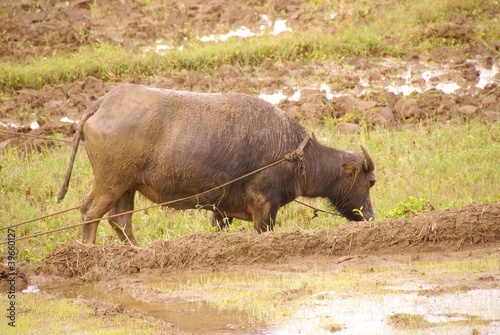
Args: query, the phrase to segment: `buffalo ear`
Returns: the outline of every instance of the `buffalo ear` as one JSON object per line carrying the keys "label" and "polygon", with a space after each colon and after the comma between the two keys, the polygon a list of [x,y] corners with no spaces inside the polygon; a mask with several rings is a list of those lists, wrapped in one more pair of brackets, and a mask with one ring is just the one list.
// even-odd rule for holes
{"label": "buffalo ear", "polygon": [[366,172],[370,172],[374,171],[374,164],[371,158],[366,149],[362,146],[361,147],[364,156],[363,163],[363,167]]}
{"label": "buffalo ear", "polygon": [[317,141],[317,139],[313,131],[311,138],[315,141]]}

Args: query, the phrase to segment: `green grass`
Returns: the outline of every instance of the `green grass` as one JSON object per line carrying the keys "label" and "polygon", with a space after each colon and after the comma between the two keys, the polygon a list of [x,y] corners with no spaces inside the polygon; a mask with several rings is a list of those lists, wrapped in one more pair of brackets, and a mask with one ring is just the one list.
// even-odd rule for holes
{"label": "green grass", "polygon": [[[137,314],[132,316],[129,312],[117,313],[112,309],[105,315],[105,306],[101,305],[96,306],[89,305],[78,299],[61,299],[39,293],[37,294],[17,294],[15,299],[16,307],[16,317],[15,328],[8,325],[5,317],[0,324],[0,334],[7,334],[62,334],[114,335],[123,334],[171,334],[176,333],[167,327],[165,323],[151,318],[139,318]],[[10,306],[6,295],[1,295],[0,300],[1,306]]]}
{"label": "green grass", "polygon": [[[162,76],[185,69],[212,72],[223,64],[231,64],[240,67],[258,65],[265,59],[282,62],[293,61],[309,62],[315,60],[334,61],[355,55],[366,57],[381,57],[385,56],[400,57],[406,55],[430,53],[435,48],[444,46],[461,47],[465,41],[458,41],[452,38],[438,38],[422,35],[423,30],[430,25],[438,25],[448,22],[457,15],[474,14],[474,28],[470,41],[484,44],[488,41],[500,39],[500,18],[489,9],[494,4],[498,5],[498,0],[447,0],[443,1],[422,0],[409,2],[392,1],[384,3],[380,7],[374,0],[370,8],[363,0],[341,5],[338,1],[319,1],[329,5],[332,11],[350,13],[333,21],[322,17],[326,15],[318,9],[317,1],[303,2],[302,7],[320,19],[319,24],[302,27],[292,32],[275,36],[268,34],[243,40],[235,38],[230,39],[225,42],[209,43],[202,43],[196,40],[196,32],[189,31],[190,45],[182,51],[173,49],[164,56],[157,55],[153,52],[145,53],[131,53],[116,45],[99,44],[83,47],[78,52],[62,54],[52,57],[43,57],[0,63],[0,86],[6,92],[29,88],[38,89],[45,85],[56,85],[82,79],[90,75],[106,80],[131,76]],[[336,28],[335,33],[324,33],[325,29],[334,24]],[[227,31],[233,27],[226,27]]]}
{"label": "green grass", "polygon": [[311,61],[315,59],[326,60],[338,59],[343,56],[357,54],[364,55],[401,55],[402,52],[371,37],[368,28],[359,33],[343,37],[327,35],[318,40],[318,31],[299,32],[295,34],[281,34],[277,36],[267,35],[251,39],[231,39],[223,43],[203,43],[193,41],[190,47],[182,51],[172,50],[165,57],[152,52],[131,54],[120,47],[104,44],[91,48],[81,48],[77,53],[46,58],[37,58],[24,62],[10,62],[0,63],[0,84],[6,91],[24,88],[40,89],[45,85],[54,85],[71,82],[91,75],[106,81],[116,78],[123,78],[136,75],[144,77],[153,75],[160,76],[184,69],[212,72],[223,64],[230,64],[241,67],[258,65],[265,59],[276,61]]}
{"label": "green grass", "polygon": [[[451,125],[424,127],[394,131],[383,129],[364,131],[359,135],[345,135],[336,133],[328,125],[312,129],[320,141],[332,147],[349,150],[358,150],[361,143],[369,150],[376,166],[377,183],[372,190],[372,200],[377,219],[406,216],[405,206],[409,207],[410,213],[417,213],[430,208],[441,209],[460,206],[474,202],[496,202],[500,200],[499,182],[500,148],[500,125],[472,121],[459,126]],[[21,155],[11,148],[3,154],[0,184],[0,195],[2,202],[0,209],[0,222],[6,226],[79,205],[91,188],[92,172],[83,149],[77,156],[69,191],[61,205],[56,203],[55,198],[61,185],[70,155],[70,147],[64,145],[48,150]],[[134,214],[134,230],[140,246],[158,239],[170,240],[188,234],[211,231],[208,212],[200,210],[178,211],[156,208]],[[285,231],[322,229],[337,226],[346,222],[343,218],[320,213],[318,217],[313,219],[313,211],[294,202],[279,210],[277,230]],[[56,244],[71,242],[80,239],[80,228],[76,228],[17,242],[19,261],[30,259],[42,259]],[[79,210],[59,216],[32,223],[16,228],[17,237],[28,235],[80,222]],[[99,226],[97,243],[117,243],[116,237],[104,220]],[[325,209],[331,209],[324,199],[301,199],[313,205]],[[230,229],[253,229],[251,223],[237,220]],[[136,209],[153,204],[139,195],[136,199]],[[5,245],[0,250],[5,252]]]}

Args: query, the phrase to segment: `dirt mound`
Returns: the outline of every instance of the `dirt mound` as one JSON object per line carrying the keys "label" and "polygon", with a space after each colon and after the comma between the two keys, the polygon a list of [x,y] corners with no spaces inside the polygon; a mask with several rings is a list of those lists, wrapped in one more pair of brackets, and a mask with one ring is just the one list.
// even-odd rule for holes
{"label": "dirt mound", "polygon": [[247,231],[212,233],[198,233],[169,242],[159,241],[141,248],[117,245],[87,245],[75,244],[61,245],[48,255],[38,270],[40,274],[68,277],[78,277],[85,280],[96,280],[121,274],[131,274],[154,269],[165,271],[192,269],[217,269],[232,265],[243,265],[273,263],[282,263],[294,257],[305,257],[326,256],[337,257],[359,254],[409,254],[442,251],[454,251],[484,247],[500,241],[500,203],[494,204],[474,204],[459,208],[425,213],[408,219],[394,219],[377,222],[354,222],[329,230],[313,232],[275,232],[259,234]]}
{"label": "dirt mound", "polygon": [[4,14],[0,23],[1,34],[0,39],[0,60],[11,60],[27,57],[41,56],[74,51],[83,46],[104,42],[112,44],[120,44],[129,49],[137,49],[138,46],[151,45],[157,40],[181,43],[187,38],[212,34],[220,27],[237,27],[244,26],[255,31],[263,23],[259,14],[265,13],[271,17],[275,17],[280,13],[298,12],[299,6],[273,6],[262,1],[240,2],[229,2],[220,0],[198,1],[169,1],[148,4],[143,1],[137,0],[116,2],[112,1],[92,1],[88,0],[68,1],[27,0],[22,2],[0,1],[0,11]]}
{"label": "dirt mound", "polygon": [[27,287],[27,275],[21,270],[17,267],[14,272],[8,267],[0,262],[0,293],[8,293],[10,294],[14,292],[19,292]]}
{"label": "dirt mound", "polygon": [[[78,120],[86,109],[97,99],[113,88],[118,83],[127,82],[165,88],[203,92],[239,92],[255,95],[261,93],[272,94],[282,91],[289,97],[278,104],[288,115],[306,125],[319,124],[327,117],[339,118],[348,123],[336,129],[347,132],[360,132],[360,125],[397,127],[401,125],[451,121],[457,123],[473,118],[488,122],[498,122],[500,118],[500,74],[495,74],[499,57],[494,47],[487,47],[471,38],[475,26],[474,15],[456,15],[449,23],[428,27],[412,33],[422,40],[439,38],[464,44],[462,48],[443,47],[435,49],[430,56],[419,55],[395,64],[381,64],[377,61],[354,56],[334,64],[324,63],[318,60],[311,64],[301,64],[294,62],[274,62],[265,58],[259,66],[239,68],[226,64],[210,73],[184,69],[177,73],[165,73],[149,78],[130,77],[106,81],[91,76],[73,83],[55,86],[46,86],[39,90],[20,89],[0,99],[0,130],[31,132],[30,124],[35,121],[41,126],[57,122],[63,117]],[[325,13],[333,10],[327,4],[305,7],[298,2],[276,1],[229,2],[220,0],[175,2],[167,1],[162,4],[148,4],[139,0],[115,2],[81,0],[69,1],[28,0],[16,3],[0,0],[0,10],[4,15],[0,21],[0,60],[6,61],[61,54],[103,42],[119,45],[137,54],[141,48],[151,48],[160,42],[180,46],[205,35],[223,33],[233,28],[244,26],[252,31],[259,31],[261,26],[271,30],[276,19],[286,19],[287,25],[297,32],[303,27],[324,27],[325,33],[334,33],[335,26]],[[52,145],[48,141],[15,139],[0,133],[0,152],[7,147],[17,147],[24,151]],[[300,91],[300,99],[292,98],[295,87],[300,87],[304,78],[322,78],[331,93],[309,82]],[[387,91],[387,83],[394,83],[394,89],[409,87],[421,92],[406,96]],[[452,82],[462,87],[451,93],[445,93],[435,87]],[[355,19],[345,13],[339,12],[335,20],[336,24]],[[492,74],[487,84],[483,82],[477,87],[481,79],[481,71]],[[497,17],[498,11],[490,6],[484,14],[490,17]],[[426,68],[428,62],[437,62],[438,68]],[[385,10],[381,5],[371,11]]]}

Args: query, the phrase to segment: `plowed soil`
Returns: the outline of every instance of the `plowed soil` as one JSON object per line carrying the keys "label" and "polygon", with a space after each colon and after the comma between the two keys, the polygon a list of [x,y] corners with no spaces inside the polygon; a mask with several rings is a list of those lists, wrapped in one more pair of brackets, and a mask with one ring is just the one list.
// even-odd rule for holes
{"label": "plowed soil", "polygon": [[[295,86],[307,86],[319,77],[338,95],[329,96],[325,90],[315,87],[302,90],[300,100],[284,99],[278,106],[305,125],[320,124],[325,116],[341,117],[361,111],[370,127],[401,127],[429,122],[462,122],[474,118],[487,122],[498,122],[500,118],[500,75],[493,76],[484,87],[476,87],[481,78],[479,67],[490,71],[498,60],[498,45],[477,43],[469,39],[474,27],[473,13],[469,16],[457,15],[453,22],[412,32],[421,38],[443,38],[456,40],[461,48],[441,48],[426,56],[413,55],[397,64],[388,65],[354,56],[336,64],[317,63],[306,65],[289,62],[277,64],[265,60],[260,66],[241,69],[226,64],[211,74],[185,70],[167,77],[129,78],[105,82],[92,76],[69,84],[43,87],[39,90],[19,89],[0,101],[0,130],[33,135],[49,135],[55,132],[62,133],[71,139],[76,124],[59,121],[63,116],[76,121],[92,103],[119,83],[128,82],[168,88],[204,92],[236,91],[256,95],[281,90],[288,95]],[[260,234],[250,231],[226,232],[186,236],[170,242],[160,241],[139,248],[123,245],[84,245],[70,242],[56,247],[39,266],[20,265],[17,283],[25,287],[32,275],[91,281],[126,278],[152,272],[161,273],[172,271],[234,269],[251,267],[256,269],[275,268],[304,271],[319,266],[333,270],[347,266],[368,267],[406,260],[441,260],[450,257],[482,258],[500,252],[500,203],[492,204],[475,204],[443,211],[431,211],[410,218],[345,224],[338,228],[322,231],[275,232]],[[89,44],[103,42],[120,45],[135,52],[161,41],[172,41],[177,46],[187,45],[190,39],[216,33],[227,33],[230,27],[244,26],[256,32],[262,24],[262,13],[272,21],[279,17],[287,19],[287,26],[294,30],[311,25],[325,26],[325,33],[333,33],[336,27],[330,23],[329,9],[322,5],[306,10],[296,1],[164,1],[162,5],[150,6],[147,1],[53,1],[18,1],[0,0],[0,62],[63,54]],[[425,90],[416,98],[388,92],[382,83],[384,77],[400,85],[410,84],[421,88],[447,81],[457,82],[461,88],[449,94],[435,88]],[[0,153],[11,145],[25,150],[54,144],[45,140],[0,133]],[[450,64],[443,73],[424,82],[420,74],[433,66],[428,64]],[[2,264],[0,268],[0,290],[5,290],[7,271]],[[500,16],[500,9],[490,5],[485,15]],[[400,78],[409,66],[417,77]],[[367,80],[373,89],[366,93],[361,82]],[[343,20],[348,13],[340,12],[335,20]],[[40,128],[29,127],[34,120]],[[354,129],[340,127],[339,132]],[[500,277],[492,278],[496,286]],[[371,10],[384,10],[382,5]],[[361,120],[353,118],[353,125]]]}
{"label": "plowed soil", "polygon": [[[71,135],[75,128],[72,124],[61,124],[60,119],[66,117],[76,121],[92,103],[119,83],[129,82],[174,89],[208,92],[233,91],[256,95],[263,93],[271,94],[280,91],[290,96],[294,87],[302,87],[300,100],[285,99],[277,105],[288,114],[306,125],[321,123],[325,116],[341,117],[361,112],[370,127],[383,126],[395,127],[416,123],[453,121],[459,123],[472,118],[494,123],[500,121],[500,74],[496,73],[500,45],[496,40],[485,44],[472,41],[470,35],[474,28],[474,16],[457,15],[452,22],[439,26],[429,26],[422,31],[411,31],[423,40],[431,38],[445,38],[461,44],[461,48],[441,47],[426,56],[414,54],[398,63],[387,63],[353,56],[335,64],[317,61],[309,65],[292,62],[274,63],[265,59],[260,66],[252,66],[241,69],[225,64],[209,75],[202,72],[184,70],[164,76],[144,78],[134,77],[105,82],[92,76],[69,84],[43,87],[39,90],[20,89],[0,101],[0,126],[16,132],[32,132],[37,135],[59,132]],[[286,19],[287,28],[297,30],[312,25],[324,25],[326,32],[334,33],[335,28],[326,14],[333,10],[324,4],[305,9],[296,1],[273,1],[229,2],[214,0],[201,3],[196,1],[168,2],[163,5],[149,6],[143,1],[30,1],[19,2],[0,0],[0,12],[5,14],[0,23],[0,61],[61,54],[91,44],[105,43],[119,44],[131,51],[138,52],[147,47],[154,49],[158,42],[173,43],[177,46],[188,45],[190,40],[216,33],[224,34],[237,27],[244,26],[255,32],[268,23],[261,16],[266,15],[271,23],[277,18]],[[47,142],[0,133],[0,152],[9,146],[52,145]],[[391,93],[385,88],[390,82],[398,88],[409,86],[423,90],[417,98]],[[457,83],[461,88],[449,94],[438,89],[438,83]],[[332,97],[322,88],[314,87],[312,78],[323,80],[331,89]],[[500,15],[500,9],[488,7],[482,10],[492,17]],[[492,76],[481,86],[481,70],[491,72]],[[337,21],[353,19],[347,11],[338,13]],[[33,130],[29,127],[34,120],[41,127]],[[371,8],[373,13],[384,9],[382,5]],[[361,117],[351,117],[353,123],[360,123]],[[341,132],[354,129],[338,127]]]}
{"label": "plowed soil", "polygon": [[337,228],[324,231],[283,233],[278,231],[260,234],[250,231],[211,233],[198,233],[169,242],[159,241],[141,248],[129,246],[68,244],[57,247],[44,261],[37,271],[42,274],[69,278],[76,277],[92,280],[110,278],[114,278],[118,275],[127,275],[150,271],[209,270],[223,269],[236,266],[252,266],[259,267],[268,264],[289,264],[299,268],[311,263],[316,263],[325,261],[344,262],[356,255],[385,255],[384,260],[389,255],[405,255],[407,259],[418,259],[420,254],[432,252],[452,252],[485,249],[486,254],[499,248],[500,234],[500,204],[475,204],[460,208],[427,213],[407,219],[395,219],[371,223],[367,222],[352,222]]}

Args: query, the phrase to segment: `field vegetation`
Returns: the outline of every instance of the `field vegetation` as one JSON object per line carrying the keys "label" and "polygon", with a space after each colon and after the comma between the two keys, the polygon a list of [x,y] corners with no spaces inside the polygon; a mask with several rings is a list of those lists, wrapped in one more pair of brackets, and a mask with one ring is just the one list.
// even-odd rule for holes
{"label": "field vegetation", "polygon": [[[420,31],[431,24],[437,25],[448,21],[451,16],[473,12],[478,24],[471,39],[481,42],[485,39],[500,39],[498,19],[484,14],[484,1],[473,0],[461,1],[456,0],[436,1],[422,0],[417,2],[386,1],[381,3],[368,1],[358,1],[347,6],[344,1],[319,1],[323,5],[328,2],[340,16],[352,13],[346,20],[336,21],[336,34],[320,34],[314,26],[305,31],[276,35],[266,34],[248,39],[230,39],[224,42],[204,43],[192,38],[190,45],[182,50],[173,49],[165,55],[149,52],[131,53],[119,45],[95,44],[84,47],[72,53],[0,63],[0,84],[7,99],[10,91],[22,88],[38,89],[43,85],[55,85],[82,79],[90,75],[106,80],[116,80],[130,76],[159,76],[185,69],[195,69],[209,74],[224,63],[242,67],[259,64],[266,59],[278,62],[296,61],[306,63],[318,60],[338,60],[346,56],[357,55],[364,57],[405,56],[417,53],[428,53],[441,46],[457,43],[454,39],[422,38],[421,34],[407,33]],[[498,183],[499,179],[500,127],[496,124],[487,124],[475,121],[453,122],[447,124],[407,125],[397,130],[364,128],[359,135],[336,134],[333,127],[339,120],[326,117],[322,125],[311,126],[310,130],[325,144],[342,149],[359,150],[360,143],[368,148],[376,163],[377,183],[372,196],[377,219],[408,216],[422,211],[463,205],[473,202],[493,202],[499,199]],[[55,198],[60,186],[70,153],[69,146],[61,145],[49,149],[22,154],[11,148],[1,155],[2,168],[0,221],[6,224],[13,224],[79,205],[91,187],[91,170],[83,151],[78,155],[68,196],[62,204],[56,204]],[[134,215],[134,223],[140,246],[158,239],[170,239],[200,231],[211,231],[207,213],[197,210],[181,212],[158,208]],[[345,223],[344,219],[324,214],[315,219],[310,209],[294,203],[280,210],[278,218],[279,230],[324,229]],[[33,238],[20,244],[20,261],[41,259],[58,243],[75,240],[79,235],[79,228]],[[18,236],[50,230],[81,221],[77,210],[67,214],[28,224],[18,228]],[[117,242],[107,224],[100,224],[98,239],[99,243]],[[328,210],[328,203],[313,198],[307,203]],[[250,228],[249,223],[236,221],[231,229]],[[318,1],[309,1],[300,3],[306,9],[313,10]],[[152,205],[146,200],[139,197],[135,208]],[[97,12],[100,8],[96,2],[92,10]],[[363,19],[370,12],[370,20]],[[194,37],[195,32],[187,32]]]}
{"label": "field vegetation", "polygon": [[[495,139],[500,137],[500,127],[496,124],[488,124],[477,122],[468,122],[461,125],[428,126],[412,127],[403,131],[383,129],[364,131],[358,135],[339,134],[325,125],[312,129],[320,141],[328,145],[348,150],[359,150],[360,143],[368,148],[376,164],[377,182],[372,191],[372,199],[377,220],[392,217],[405,217],[427,210],[455,207],[475,202],[494,202],[500,199],[496,181],[500,178],[498,169],[500,145]],[[55,199],[61,185],[69,158],[70,148],[64,144],[54,148],[22,154],[12,148],[3,154],[1,190],[4,205],[0,211],[0,220],[13,224],[77,206],[92,188],[92,173],[84,151],[78,154],[68,194],[62,203],[58,204]],[[158,239],[170,240],[188,234],[213,230],[209,223],[209,212],[202,210],[178,211],[158,207],[134,214],[133,222],[139,245],[146,245]],[[344,218],[321,213],[314,219],[312,210],[297,203],[292,203],[279,210],[277,229],[284,231],[328,229],[347,222]],[[80,229],[73,229],[32,238],[24,242],[19,241],[20,249],[19,260],[42,259],[56,244],[77,240],[80,235]],[[18,237],[59,228],[80,222],[79,210],[25,225],[17,228]],[[102,220],[98,232],[98,243],[116,243],[115,235],[106,222]],[[311,205],[326,210],[331,210],[327,201],[320,199],[300,199]],[[251,223],[237,220],[230,229],[252,229]],[[136,200],[136,208],[148,207],[153,204],[141,196]]]}

